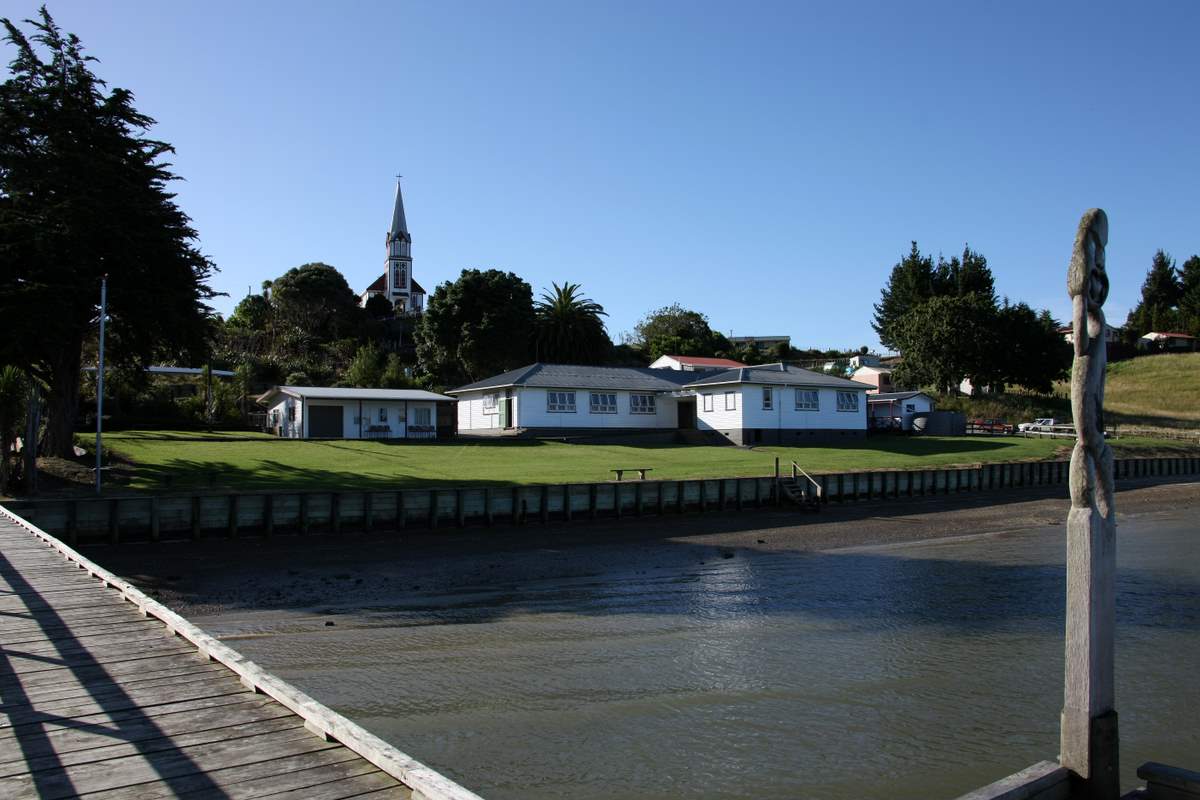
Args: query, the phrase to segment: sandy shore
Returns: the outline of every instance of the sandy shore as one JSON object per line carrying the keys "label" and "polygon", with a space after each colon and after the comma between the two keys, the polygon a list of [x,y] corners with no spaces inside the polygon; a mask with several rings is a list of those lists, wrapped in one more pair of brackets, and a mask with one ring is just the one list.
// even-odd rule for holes
{"label": "sandy shore", "polygon": [[[332,537],[224,540],[88,549],[89,556],[136,584],[187,617],[205,617],[237,610],[320,610],[338,612],[381,606],[470,587],[518,586],[526,581],[594,575],[645,565],[647,569],[730,557],[742,547],[762,552],[823,550],[999,532],[1063,524],[1068,506],[1062,486],[1019,493],[994,493],[827,506],[820,514],[810,515],[787,509],[643,519],[618,523],[602,520],[559,524],[440,530]],[[1190,509],[1200,511],[1200,483],[1135,486],[1119,492],[1117,503],[1120,515],[1149,514]]]}

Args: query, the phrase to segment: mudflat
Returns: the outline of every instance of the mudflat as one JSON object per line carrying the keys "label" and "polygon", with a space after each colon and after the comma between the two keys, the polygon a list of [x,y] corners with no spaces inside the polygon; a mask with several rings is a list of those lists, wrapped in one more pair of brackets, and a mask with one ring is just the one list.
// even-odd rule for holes
{"label": "mudflat", "polygon": [[[601,520],[515,526],[500,522],[490,528],[415,530],[365,535],[347,531],[340,536],[256,538],[87,548],[88,555],[188,617],[206,617],[236,610],[327,610],[337,613],[478,587],[515,586],[528,581],[587,576],[643,565],[650,569],[731,558],[740,551],[775,552],[815,551],[1022,530],[1064,524],[1069,503],[1064,486],[1013,493],[965,494],[826,506],[819,514],[803,514],[791,508],[621,520]],[[1181,484],[1138,484],[1118,492],[1117,504],[1120,516],[1200,510],[1200,482]]]}

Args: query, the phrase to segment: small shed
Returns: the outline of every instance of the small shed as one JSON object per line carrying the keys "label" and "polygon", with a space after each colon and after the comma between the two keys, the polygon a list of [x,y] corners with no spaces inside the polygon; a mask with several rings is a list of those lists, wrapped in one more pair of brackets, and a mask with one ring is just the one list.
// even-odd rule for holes
{"label": "small shed", "polygon": [[372,389],[325,387],[276,386],[258,398],[258,402],[267,408],[266,430],[282,438],[375,439],[387,440],[447,438],[453,434],[453,413],[448,412],[456,401],[451,397],[423,390],[409,389]]}
{"label": "small shed", "polygon": [[911,431],[914,415],[927,414],[934,410],[935,401],[931,396],[919,391],[868,394],[866,398],[868,406],[868,422],[872,430],[896,430]]}

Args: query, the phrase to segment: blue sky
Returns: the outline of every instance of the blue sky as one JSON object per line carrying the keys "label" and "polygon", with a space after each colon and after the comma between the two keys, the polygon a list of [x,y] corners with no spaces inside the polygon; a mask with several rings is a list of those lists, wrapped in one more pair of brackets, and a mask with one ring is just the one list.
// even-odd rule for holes
{"label": "blue sky", "polygon": [[[651,3],[147,2],[56,0],[49,9],[63,27],[80,35],[108,83],[135,91],[138,108],[159,120],[153,134],[176,145],[179,201],[200,232],[202,249],[217,262],[222,313],[262,282],[308,260],[334,264],[358,290],[381,273],[395,174],[402,172],[416,278],[429,290],[468,267],[512,269],[539,291],[554,281],[575,281],[608,310],[614,339],[653,308],[677,301],[707,314],[714,327],[733,335],[790,334],[796,346],[876,346],[869,319],[888,272],[914,239],[927,251],[956,254],[966,242],[989,257],[999,292],[1066,317],[1065,271],[1076,223],[1086,207],[1102,206],[1111,217],[1109,320],[1123,322],[1157,247],[1180,260],[1200,250],[1199,3]],[[31,17],[37,3],[8,0],[3,15]]]}

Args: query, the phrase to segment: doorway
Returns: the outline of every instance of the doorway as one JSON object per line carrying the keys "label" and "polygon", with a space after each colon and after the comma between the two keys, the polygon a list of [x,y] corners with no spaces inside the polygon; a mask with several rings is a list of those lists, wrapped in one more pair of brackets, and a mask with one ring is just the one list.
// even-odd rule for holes
{"label": "doorway", "polygon": [[677,403],[677,428],[681,430],[695,429],[696,425],[696,402],[694,398],[688,398],[686,399],[680,399]]}

